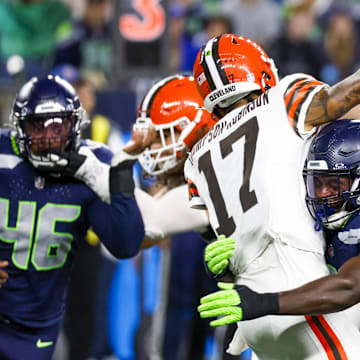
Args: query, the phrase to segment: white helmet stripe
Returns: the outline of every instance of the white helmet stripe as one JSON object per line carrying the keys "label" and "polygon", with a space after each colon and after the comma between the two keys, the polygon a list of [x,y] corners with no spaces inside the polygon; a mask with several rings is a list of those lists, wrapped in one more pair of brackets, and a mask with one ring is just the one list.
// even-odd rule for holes
{"label": "white helmet stripe", "polygon": [[165,78],[150,89],[145,96],[141,107],[141,112],[147,112],[150,108],[152,102],[156,94],[165,84],[174,79],[179,78],[179,76],[177,75],[172,75]]}
{"label": "white helmet stripe", "polygon": [[214,84],[216,88],[220,88],[224,86],[225,85],[222,80],[215,62],[214,57],[213,51],[214,47],[214,42],[219,40],[217,39],[219,38],[213,38],[207,42],[203,51],[204,58],[203,60],[208,68],[210,76],[211,76]]}

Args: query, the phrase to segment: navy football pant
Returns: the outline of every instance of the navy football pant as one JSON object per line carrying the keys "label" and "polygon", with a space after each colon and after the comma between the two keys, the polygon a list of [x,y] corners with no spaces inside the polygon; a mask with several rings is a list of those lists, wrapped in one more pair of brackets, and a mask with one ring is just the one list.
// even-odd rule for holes
{"label": "navy football pant", "polygon": [[0,360],[50,360],[55,348],[55,346],[59,331],[59,325],[57,324],[53,326],[41,328],[31,328],[16,324],[0,316]]}

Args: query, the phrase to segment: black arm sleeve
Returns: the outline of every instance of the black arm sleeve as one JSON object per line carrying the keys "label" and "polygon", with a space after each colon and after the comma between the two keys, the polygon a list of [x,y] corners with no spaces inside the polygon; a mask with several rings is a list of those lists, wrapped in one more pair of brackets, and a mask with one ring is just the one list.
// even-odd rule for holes
{"label": "black arm sleeve", "polygon": [[120,164],[110,167],[110,193],[112,194],[117,193],[121,193],[125,195],[132,196],[134,195],[135,184],[133,178],[133,166],[136,160],[129,160],[121,162]]}

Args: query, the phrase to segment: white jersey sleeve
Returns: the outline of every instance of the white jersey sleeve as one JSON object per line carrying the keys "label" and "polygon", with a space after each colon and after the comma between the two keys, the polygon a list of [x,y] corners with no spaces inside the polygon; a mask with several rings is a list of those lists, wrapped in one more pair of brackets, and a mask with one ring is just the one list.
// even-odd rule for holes
{"label": "white jersey sleeve", "polygon": [[189,161],[185,163],[184,173],[186,174],[186,178],[188,189],[188,196],[190,203],[190,207],[194,209],[205,210],[207,209],[205,203],[200,196],[200,195],[195,184],[192,180],[193,173],[192,175],[194,168],[190,165]]}
{"label": "white jersey sleeve", "polygon": [[169,191],[159,198],[151,196],[139,188],[135,188],[135,196],[142,215],[145,228],[145,236],[151,239],[159,239],[173,234],[191,231],[200,231],[210,224],[208,218],[206,211],[198,211],[190,208],[187,196],[187,185],[181,185]]}
{"label": "white jersey sleeve", "polygon": [[315,78],[307,74],[297,73],[285,77],[280,81],[278,86],[281,88],[282,94],[285,104],[289,123],[293,128],[297,135],[304,139],[308,138],[316,131],[316,127],[307,132],[305,129],[305,119],[308,108],[314,96],[322,89],[328,85],[315,79]]}

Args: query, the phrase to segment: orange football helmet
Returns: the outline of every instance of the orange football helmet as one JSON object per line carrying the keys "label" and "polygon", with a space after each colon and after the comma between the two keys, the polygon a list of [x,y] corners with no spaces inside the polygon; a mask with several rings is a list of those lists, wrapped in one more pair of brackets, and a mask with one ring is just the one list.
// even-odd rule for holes
{"label": "orange football helmet", "polygon": [[[155,83],[150,90],[146,93],[139,106],[136,122],[133,128],[144,128],[148,127],[150,122],[154,125],[161,141],[161,147],[156,149],[148,148],[139,156],[139,162],[146,172],[151,175],[156,175],[161,174],[177,166],[183,161],[186,154],[192,147],[216,122],[209,113],[205,110],[203,102],[196,88],[194,78],[190,76],[174,75],[161,80]],[[175,134],[176,130],[180,132],[180,136],[177,140]],[[165,140],[171,135],[171,142]]]}
{"label": "orange football helmet", "polygon": [[197,87],[204,101],[205,108],[211,113],[215,106],[225,108],[254,91],[260,90],[264,92],[271,87],[277,84],[278,80],[278,76],[276,67],[273,61],[258,44],[245,37],[232,34],[224,34],[208,41],[200,50],[195,61],[193,71]]}

